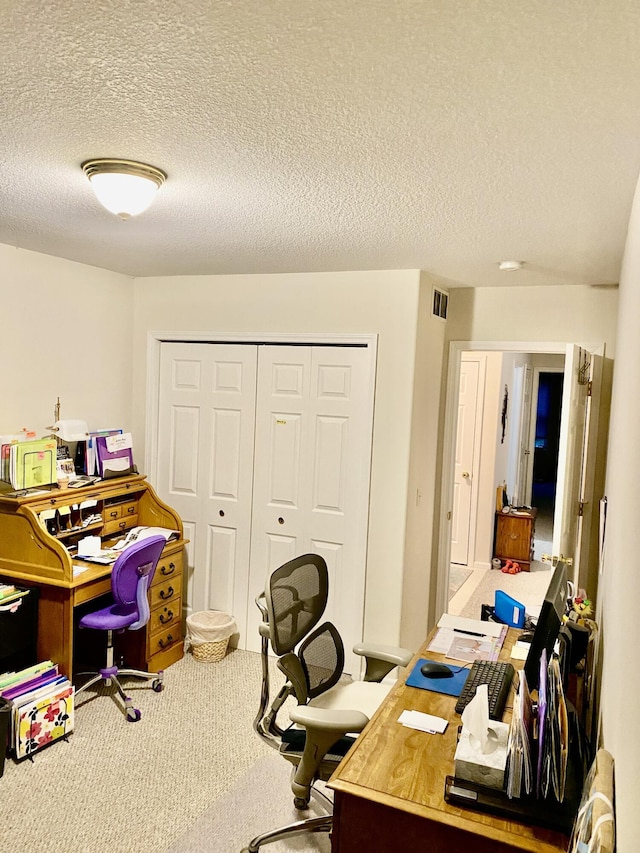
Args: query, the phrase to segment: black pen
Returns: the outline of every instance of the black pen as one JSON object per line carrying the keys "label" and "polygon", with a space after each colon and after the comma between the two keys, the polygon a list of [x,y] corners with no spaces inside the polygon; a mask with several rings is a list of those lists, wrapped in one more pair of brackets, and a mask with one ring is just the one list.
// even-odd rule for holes
{"label": "black pen", "polygon": [[472,636],[481,637],[485,637],[486,635],[482,633],[470,631],[462,629],[458,629],[454,628],[453,630],[455,633],[459,633]]}

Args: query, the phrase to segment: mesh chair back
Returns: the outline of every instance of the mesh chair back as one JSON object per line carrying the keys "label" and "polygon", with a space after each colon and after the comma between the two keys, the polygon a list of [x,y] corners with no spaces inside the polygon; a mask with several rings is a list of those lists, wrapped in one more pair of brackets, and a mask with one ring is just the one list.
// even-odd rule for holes
{"label": "mesh chair back", "polygon": [[138,614],[138,620],[128,627],[134,629],[141,627],[148,621],[150,612],[147,592],[153,578],[156,566],[166,542],[164,536],[152,536],[127,547],[117,559],[113,566],[111,577],[112,596],[121,608]]}
{"label": "mesh chair back", "polygon": [[323,558],[315,554],[307,554],[290,561],[272,572],[265,593],[267,608],[270,639],[273,650],[279,656],[290,652],[309,634],[322,618],[328,598],[328,573],[326,563]]}
{"label": "mesh chair back", "polygon": [[309,698],[313,698],[325,692],[337,683],[343,671],[344,665],[344,647],[338,631],[333,624],[326,622],[320,626],[301,644],[298,653],[307,681]]}

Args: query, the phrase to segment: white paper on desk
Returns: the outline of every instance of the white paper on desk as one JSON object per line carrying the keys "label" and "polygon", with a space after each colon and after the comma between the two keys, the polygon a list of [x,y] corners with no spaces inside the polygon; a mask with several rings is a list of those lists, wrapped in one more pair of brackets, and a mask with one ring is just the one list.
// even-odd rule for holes
{"label": "white paper on desk", "polygon": [[73,568],[73,573],[74,577],[75,577],[84,572],[87,571],[89,567],[84,565],[80,566],[81,565],[75,565],[74,563]]}
{"label": "white paper on desk", "polygon": [[503,625],[499,623],[472,619],[448,614],[443,614],[437,624],[439,628],[455,629],[459,631],[467,631],[480,634],[489,637],[499,637],[502,631]]}
{"label": "white paper on desk", "polygon": [[446,719],[413,710],[404,710],[401,714],[398,720],[404,726],[429,733],[442,733],[446,730],[448,723]]}
{"label": "white paper on desk", "polygon": [[515,660],[526,660],[527,658],[530,647],[530,643],[516,641],[513,646],[511,652],[511,658]]}

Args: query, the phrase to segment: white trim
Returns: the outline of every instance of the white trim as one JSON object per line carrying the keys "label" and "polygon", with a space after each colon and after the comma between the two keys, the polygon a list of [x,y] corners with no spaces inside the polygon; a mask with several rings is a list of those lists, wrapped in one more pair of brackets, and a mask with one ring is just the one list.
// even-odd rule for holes
{"label": "white trim", "polygon": [[358,346],[369,348],[371,352],[370,395],[374,400],[378,334],[373,333],[357,334],[321,333],[279,333],[269,332],[239,333],[196,331],[151,331],[147,332],[147,369],[145,419],[145,470],[153,483],[158,481],[158,460],[156,427],[158,420],[159,380],[161,344],[166,342],[217,343],[291,344],[308,345]]}
{"label": "white trim", "polygon": [[[472,341],[450,341],[447,373],[442,454],[442,467],[438,557],[435,611],[436,621],[448,608],[448,587],[450,564],[450,517],[453,483],[453,472],[457,418],[457,391],[459,382],[461,355],[463,351],[499,351],[519,353],[554,353],[566,355],[568,342]],[[580,346],[592,353],[604,356],[605,350],[605,343],[581,343]]]}

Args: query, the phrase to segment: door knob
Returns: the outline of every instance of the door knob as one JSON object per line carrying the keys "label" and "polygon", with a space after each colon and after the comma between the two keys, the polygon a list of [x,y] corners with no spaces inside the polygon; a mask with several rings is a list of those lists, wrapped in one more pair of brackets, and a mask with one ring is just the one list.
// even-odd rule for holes
{"label": "door knob", "polygon": [[462,477],[466,479],[468,479],[470,476],[470,472],[467,471],[463,471],[462,473]]}

